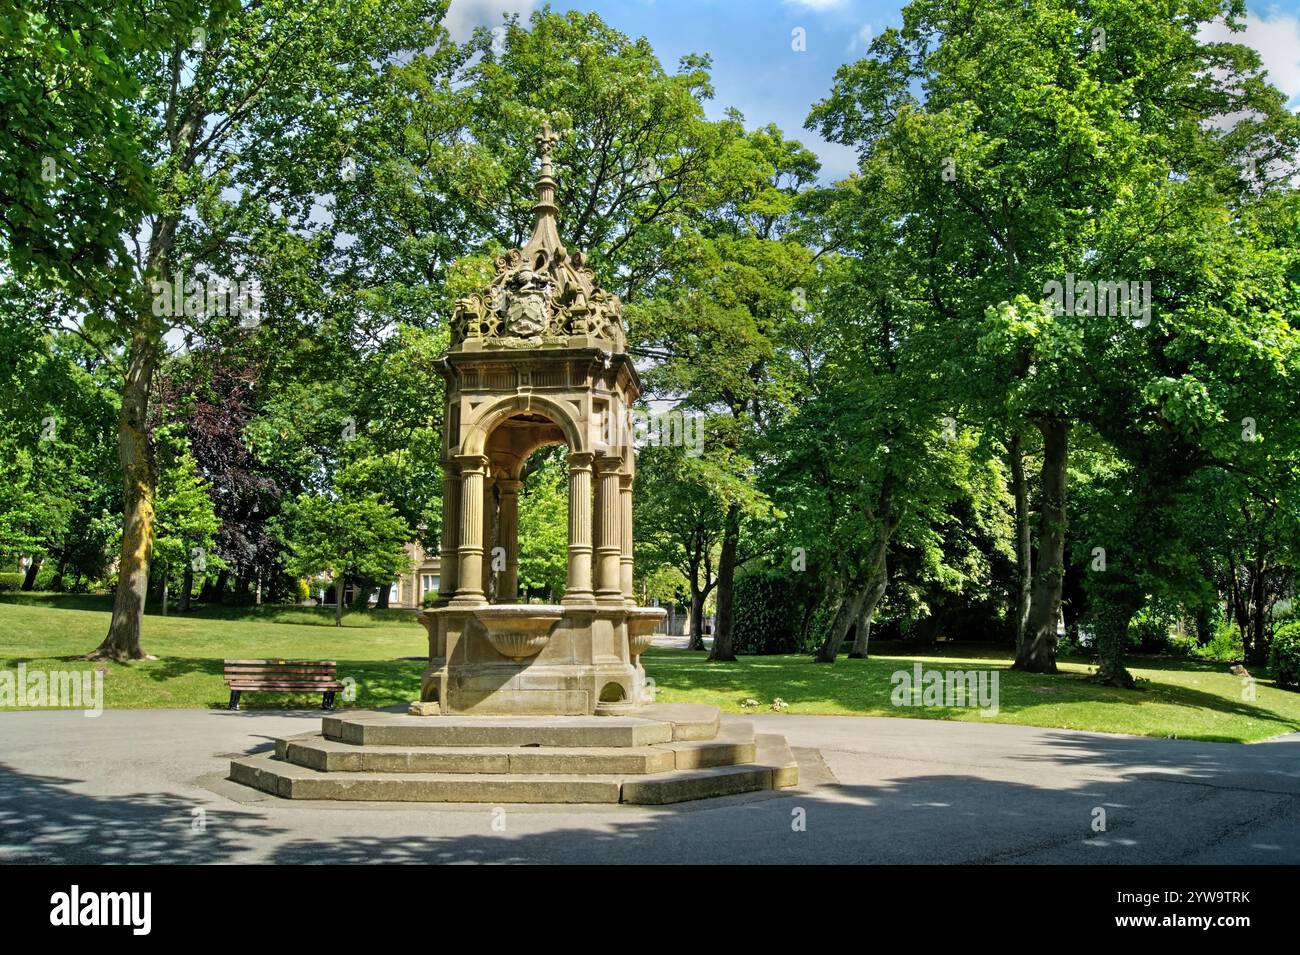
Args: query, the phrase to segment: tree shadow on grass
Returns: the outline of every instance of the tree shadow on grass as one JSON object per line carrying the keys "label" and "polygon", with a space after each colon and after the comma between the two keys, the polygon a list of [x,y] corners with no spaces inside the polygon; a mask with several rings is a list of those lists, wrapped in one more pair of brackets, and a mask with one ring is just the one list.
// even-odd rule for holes
{"label": "tree shadow on grass", "polygon": [[[730,696],[733,706],[739,706],[749,695],[759,694],[761,704],[778,697],[790,704],[831,704],[861,713],[931,719],[951,719],[971,716],[970,708],[938,706],[895,707],[890,703],[892,674],[899,670],[910,672],[917,662],[927,671],[937,667],[926,659],[877,655],[868,660],[841,659],[834,664],[819,664],[804,656],[750,656],[731,663],[708,663],[701,652],[653,649],[642,658],[647,671],[659,689],[712,692]],[[1278,732],[1300,731],[1300,721],[1251,701],[1172,683],[1145,683],[1134,691],[1090,684],[1085,674],[1065,672],[1053,675],[1020,673],[1009,668],[1009,659],[987,659],[958,669],[998,671],[999,675],[999,714],[1013,716],[1049,702],[1133,706],[1149,701],[1275,724]],[[1177,660],[1176,670],[1192,669],[1222,676],[1227,667]],[[1240,742],[1235,737],[1195,731],[1184,738],[1223,742]],[[1165,661],[1144,660],[1141,668],[1153,669],[1152,663]],[[954,662],[972,659],[957,652]]]}

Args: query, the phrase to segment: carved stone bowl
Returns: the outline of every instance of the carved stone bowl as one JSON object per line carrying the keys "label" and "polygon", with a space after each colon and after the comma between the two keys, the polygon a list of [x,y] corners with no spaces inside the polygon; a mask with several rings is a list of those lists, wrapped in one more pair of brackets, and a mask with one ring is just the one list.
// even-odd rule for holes
{"label": "carved stone bowl", "polygon": [[526,659],[537,655],[549,642],[552,629],[564,614],[564,608],[557,605],[490,605],[474,609],[474,614],[484,629],[490,643],[502,655],[515,659]]}

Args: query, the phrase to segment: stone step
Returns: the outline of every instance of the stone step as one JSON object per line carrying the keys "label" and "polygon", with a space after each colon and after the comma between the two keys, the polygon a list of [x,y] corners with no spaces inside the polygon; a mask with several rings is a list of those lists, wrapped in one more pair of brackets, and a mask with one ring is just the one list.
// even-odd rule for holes
{"label": "stone step", "polygon": [[326,773],[278,760],[268,754],[232,760],[230,776],[232,780],[284,798],[317,800],[492,803],[618,803],[620,797],[621,777],[564,775],[410,773]]}
{"label": "stone step", "polygon": [[673,768],[681,770],[705,768],[754,762],[757,754],[756,737],[751,723],[722,723],[715,738],[704,740],[691,740],[662,744],[655,747],[672,751],[675,757]]}
{"label": "stone step", "polygon": [[622,786],[621,801],[630,804],[657,805],[771,789],[772,769],[747,763],[737,766],[725,766],[677,771],[635,779],[626,779]]}
{"label": "stone step", "polygon": [[679,741],[692,741],[713,739],[717,734],[721,725],[719,708],[710,705],[680,703],[678,704],[651,704],[641,707],[637,712],[637,716],[664,721],[673,724],[673,739]]}
{"label": "stone step", "polygon": [[[680,769],[674,772],[624,780],[620,801],[631,804],[658,805],[755,791],[784,788],[796,785],[798,780],[798,767],[783,736],[764,734],[756,737],[753,744],[757,751],[751,762],[738,765],[727,765],[693,769]],[[725,724],[723,733],[733,727],[748,727],[748,724]]]}
{"label": "stone step", "polygon": [[[231,760],[230,779],[283,798],[321,800],[494,803],[625,803],[656,805],[777,788],[797,783],[797,768],[782,737],[760,736],[758,762],[738,765],[683,769],[640,775],[501,772],[473,773],[393,772],[325,772],[265,754]],[[286,748],[304,743],[293,741]]]}
{"label": "stone step", "polygon": [[276,756],[285,761],[323,772],[433,773],[643,774],[753,762],[757,748],[751,724],[740,723],[723,725],[716,740],[675,742],[636,747],[482,747],[454,746],[438,747],[349,744],[326,738],[317,733],[276,740]]}
{"label": "stone step", "polygon": [[670,723],[631,717],[559,717],[447,716],[425,717],[395,715],[380,719],[357,719],[346,716],[328,717],[323,720],[323,733],[327,738],[358,745],[506,747],[544,746],[573,747],[583,746],[612,747],[642,746],[672,740],[673,732]]}
{"label": "stone step", "polygon": [[328,739],[356,745],[453,747],[521,747],[540,746],[563,747],[633,747],[673,741],[696,741],[712,739],[719,731],[719,713],[716,707],[694,704],[672,704],[643,706],[635,716],[541,717],[440,715],[427,717],[379,712],[349,713],[326,717],[322,722],[323,735]]}
{"label": "stone step", "polygon": [[652,746],[606,747],[475,747],[465,746],[419,747],[353,745],[317,736],[313,739],[298,739],[283,741],[286,745],[277,749],[282,758],[292,763],[323,772],[484,774],[637,774],[665,772],[676,768],[676,754],[669,749]]}
{"label": "stone step", "polygon": [[799,783],[799,769],[798,764],[784,736],[773,734],[761,734],[756,737],[756,754],[755,763],[770,768],[773,774],[772,789],[791,788]]}

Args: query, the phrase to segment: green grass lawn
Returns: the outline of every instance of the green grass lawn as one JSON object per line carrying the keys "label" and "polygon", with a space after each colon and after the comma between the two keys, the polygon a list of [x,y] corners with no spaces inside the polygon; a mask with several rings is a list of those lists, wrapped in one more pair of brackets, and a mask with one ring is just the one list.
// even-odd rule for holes
{"label": "green grass lawn", "polygon": [[[661,702],[709,702],[728,712],[743,712],[746,698],[758,699],[762,713],[779,697],[794,714],[868,715],[982,721],[1219,741],[1256,741],[1300,729],[1300,693],[1278,690],[1260,678],[1255,701],[1242,700],[1241,681],[1223,664],[1159,658],[1134,658],[1129,667],[1142,682],[1136,692],[1099,687],[1086,683],[1087,661],[1064,660],[1059,676],[1039,676],[1011,672],[1005,649],[958,644],[920,656],[903,655],[897,646],[880,644],[874,658],[821,665],[799,656],[746,657],[729,664],[707,664],[702,653],[653,649],[643,659]],[[107,597],[1,594],[0,599],[0,668],[73,669],[105,666],[105,704],[110,708],[224,706],[228,694],[221,679],[223,658],[301,658],[338,660],[340,676],[356,679],[358,707],[385,706],[408,702],[418,695],[422,661],[400,658],[421,656],[427,651],[424,631],[411,614],[394,611],[347,615],[339,629],[328,612],[279,607],[207,608],[186,617],[146,615],[142,645],[160,659],[129,664],[92,664],[75,658],[98,645],[108,625]],[[975,709],[892,706],[892,674],[919,661],[928,669],[996,669],[999,673],[1000,706],[997,715],[983,718]],[[249,708],[311,705],[313,697],[254,693],[243,698]]]}

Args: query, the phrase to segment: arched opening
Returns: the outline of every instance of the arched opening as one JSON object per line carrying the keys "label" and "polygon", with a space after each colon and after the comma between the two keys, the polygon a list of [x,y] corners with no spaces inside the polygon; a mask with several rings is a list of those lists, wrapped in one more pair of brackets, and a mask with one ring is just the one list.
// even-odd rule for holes
{"label": "arched opening", "polygon": [[[558,575],[529,578],[520,592],[520,496],[535,466],[550,485],[527,493],[529,507],[545,507],[549,521],[529,512],[528,557],[551,561],[559,529],[563,529],[565,578],[559,603],[569,606],[624,606],[631,596],[631,463],[622,449],[585,448],[587,430],[579,426],[580,412],[572,403],[521,393],[473,409],[474,423],[467,430],[458,453],[450,457],[452,469],[444,482],[444,522],[457,532],[446,536],[448,564],[455,555],[454,605],[513,604],[532,597],[555,599]],[[543,456],[541,465],[529,464],[537,452],[550,448]],[[594,414],[604,415],[608,408],[601,402]],[[546,527],[556,530],[555,534],[538,533]],[[561,499],[566,517],[559,517]]]}
{"label": "arched opening", "polygon": [[604,703],[614,703],[626,701],[626,691],[622,684],[615,682],[609,682],[601,690],[599,696],[599,702]]}
{"label": "arched opening", "polygon": [[528,410],[502,417],[494,424],[483,445],[488,468],[484,486],[484,527],[483,590],[488,603],[557,603],[565,595],[569,578],[570,495],[568,458],[571,451],[565,430],[539,411]]}

